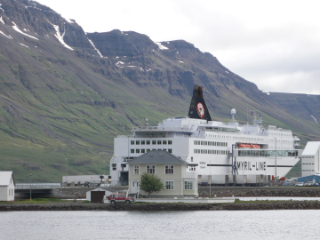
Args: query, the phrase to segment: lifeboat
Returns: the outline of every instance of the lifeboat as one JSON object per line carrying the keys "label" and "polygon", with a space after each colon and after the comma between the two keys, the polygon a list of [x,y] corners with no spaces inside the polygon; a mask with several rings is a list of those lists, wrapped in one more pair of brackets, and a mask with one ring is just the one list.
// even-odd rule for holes
{"label": "lifeboat", "polygon": [[250,144],[240,143],[239,145],[238,143],[238,148],[251,148],[251,145]]}
{"label": "lifeboat", "polygon": [[260,149],[260,145],[252,144],[251,143],[250,148],[255,149]]}

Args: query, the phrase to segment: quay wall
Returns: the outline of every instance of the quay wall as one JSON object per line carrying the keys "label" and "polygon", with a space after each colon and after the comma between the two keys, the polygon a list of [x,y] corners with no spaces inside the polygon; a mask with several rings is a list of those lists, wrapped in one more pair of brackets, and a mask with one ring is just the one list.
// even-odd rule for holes
{"label": "quay wall", "polygon": [[152,204],[133,204],[129,205],[123,204],[118,204],[114,206],[109,204],[92,204],[88,203],[64,204],[44,204],[40,205],[34,204],[23,205],[19,204],[0,204],[0,212],[3,211],[81,211],[83,210],[88,211],[92,210],[93,211],[201,211],[206,210],[210,211],[219,210],[231,210],[235,211],[240,210],[268,210],[303,209],[320,209],[320,202],[316,201],[290,201],[286,202],[260,202],[224,204]]}

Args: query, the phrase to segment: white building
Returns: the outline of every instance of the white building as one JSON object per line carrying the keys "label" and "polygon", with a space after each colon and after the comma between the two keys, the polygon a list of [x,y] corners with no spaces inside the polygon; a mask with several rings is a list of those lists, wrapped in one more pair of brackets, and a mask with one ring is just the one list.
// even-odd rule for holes
{"label": "white building", "polygon": [[308,142],[303,152],[301,157],[302,159],[301,163],[302,177],[313,175],[319,175],[320,173],[320,141],[311,141],[309,142]]}
{"label": "white building", "polygon": [[12,171],[0,171],[0,201],[14,201],[15,187],[15,183],[13,173]]}
{"label": "white building", "polygon": [[145,173],[153,174],[160,178],[164,185],[164,189],[156,193],[152,193],[152,197],[198,197],[198,191],[197,176],[196,172],[191,172],[187,171],[188,163],[182,159],[178,158],[171,154],[166,151],[160,150],[153,150],[129,162],[129,194],[134,194],[146,196],[149,194],[140,189],[141,175]]}
{"label": "white building", "polygon": [[112,193],[116,193],[117,191],[110,188],[101,187],[94,189],[87,192],[86,193],[86,200],[91,201],[89,202],[94,202],[101,203],[104,196],[106,195],[108,196],[112,194]]}

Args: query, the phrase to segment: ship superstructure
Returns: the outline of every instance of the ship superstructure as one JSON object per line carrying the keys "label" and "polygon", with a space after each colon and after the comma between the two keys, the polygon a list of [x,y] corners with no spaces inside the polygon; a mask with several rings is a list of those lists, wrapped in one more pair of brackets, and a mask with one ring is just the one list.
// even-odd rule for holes
{"label": "ship superstructure", "polygon": [[299,145],[299,139],[293,136],[291,130],[287,130],[274,126],[262,127],[261,117],[257,111],[250,112],[253,118],[253,124],[240,125],[235,119],[236,109],[231,109],[232,120],[228,123],[213,121],[204,101],[201,87],[195,85],[193,97],[191,101],[188,117],[178,117],[165,119],[156,126],[144,126],[132,128],[132,136],[119,136],[114,139],[114,155],[110,162],[110,174],[112,178],[112,184],[126,184],[128,180],[128,161],[152,150],[165,150],[188,162],[188,170],[197,172],[199,182],[207,182],[215,184],[238,183],[265,183],[271,180],[272,176],[277,178],[285,176],[298,161],[302,150],[296,149]]}

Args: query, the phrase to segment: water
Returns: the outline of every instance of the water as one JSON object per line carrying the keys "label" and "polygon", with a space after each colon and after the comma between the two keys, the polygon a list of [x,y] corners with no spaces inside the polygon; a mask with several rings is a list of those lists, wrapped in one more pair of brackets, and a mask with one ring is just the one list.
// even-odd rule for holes
{"label": "water", "polygon": [[317,221],[320,217],[320,210],[272,210],[270,211],[211,211],[137,212],[82,211],[52,211],[0,212],[0,239],[6,240],[27,239],[37,240],[38,239],[57,239],[61,240],[72,239],[84,240],[89,239],[110,239],[115,240],[122,239],[137,239],[141,240],[148,239],[160,240],[169,239],[235,239],[239,240],[250,239],[280,239],[284,240],[289,239],[319,239],[319,235],[320,229]]}

